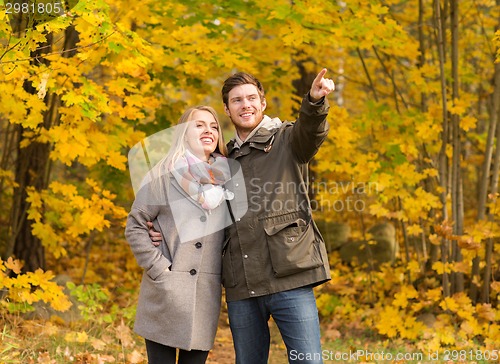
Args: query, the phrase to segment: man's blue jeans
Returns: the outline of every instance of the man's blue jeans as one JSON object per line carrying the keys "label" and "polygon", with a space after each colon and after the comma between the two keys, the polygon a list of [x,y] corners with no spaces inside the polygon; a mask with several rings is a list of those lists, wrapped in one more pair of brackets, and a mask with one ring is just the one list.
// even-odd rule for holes
{"label": "man's blue jeans", "polygon": [[228,311],[230,326],[232,332],[236,355],[236,364],[266,364],[268,360],[270,344],[270,335],[268,321],[271,315],[278,327],[287,349],[289,363],[297,364],[299,363],[318,364],[322,363],[319,322],[317,306],[312,287],[308,286],[264,296],[236,301],[228,302]]}

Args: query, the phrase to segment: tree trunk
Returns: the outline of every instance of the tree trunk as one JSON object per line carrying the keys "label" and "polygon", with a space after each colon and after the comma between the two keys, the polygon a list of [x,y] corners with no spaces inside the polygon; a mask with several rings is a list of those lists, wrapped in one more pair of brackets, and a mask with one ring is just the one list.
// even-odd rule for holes
{"label": "tree trunk", "polygon": [[[10,241],[6,252],[6,256],[12,256],[23,261],[23,272],[33,271],[39,268],[45,269],[46,265],[44,248],[39,239],[32,234],[31,222],[27,217],[28,204],[27,200],[27,187],[32,187],[38,192],[48,187],[48,176],[50,145],[31,140],[28,146],[20,147],[26,138],[25,132],[33,130],[24,128],[21,124],[16,124],[15,129],[17,138],[16,143],[15,180],[17,185],[14,190],[14,195],[11,219],[11,232]],[[52,48],[52,36],[48,35],[46,44],[41,45],[37,51],[31,53],[32,63],[43,62],[43,53],[48,53]],[[51,108],[49,103],[54,98],[47,95],[44,100],[49,106],[43,116],[42,127],[49,129],[51,122]],[[37,91],[30,81],[26,80],[23,87],[26,92],[36,96]]]}
{"label": "tree trunk", "polygon": [[[452,214],[454,235],[459,236],[463,235],[464,212],[463,201],[463,193],[461,163],[462,159],[462,142],[459,115],[452,114],[453,136],[452,180]],[[460,96],[459,91],[459,59],[458,52],[459,48],[458,39],[458,28],[459,24],[458,17],[458,0],[451,0],[450,12],[451,24],[451,50],[452,76],[452,94],[453,100],[458,100]],[[464,277],[462,272],[452,272],[452,293],[463,292],[464,288]],[[452,244],[452,262],[458,262],[462,261],[462,253],[457,241],[455,239]]]}
{"label": "tree trunk", "polygon": [[[421,240],[421,249],[423,256],[423,262],[421,262],[422,270],[430,270],[432,266],[439,258],[439,246],[431,243],[428,250],[427,247],[426,235],[423,222],[419,221],[422,227]],[[424,29],[425,25],[424,20],[426,7],[423,0],[419,0],[418,22],[419,48],[420,53],[419,57],[418,66],[420,68],[424,66],[426,62],[426,39]],[[424,182],[424,190],[431,192],[435,192],[435,177],[427,177]],[[420,95],[421,97],[420,108],[423,114],[428,111],[428,97],[426,93],[422,92]],[[431,160],[425,143],[423,143],[423,155],[422,162],[426,168],[434,168],[431,164],[425,160]],[[433,207],[429,212],[428,218],[435,219],[436,212]],[[430,233],[435,233],[432,226],[429,228],[431,229]]]}
{"label": "tree trunk", "polygon": [[[16,134],[15,127],[6,120],[1,120],[2,126],[0,129],[1,140],[0,145],[0,170],[8,171],[12,171],[14,167],[16,152],[16,146],[15,144],[17,139]],[[6,252],[9,248],[10,224],[10,210],[4,209],[0,215],[0,255],[3,259],[7,259]],[[2,175],[0,178],[0,206],[10,206],[10,202],[5,201],[7,200],[12,201],[11,192],[12,184],[8,175]]]}
{"label": "tree trunk", "polygon": [[[51,163],[49,157],[51,148],[51,144],[31,141],[27,147],[21,148],[21,144],[25,139],[25,128],[21,125],[16,125],[17,139],[17,158],[15,164],[15,181],[18,185],[15,190],[11,218],[11,238],[6,252],[7,256],[12,256],[24,262],[23,271],[33,271],[39,268],[45,269],[46,265],[44,248],[39,239],[32,234],[31,221],[27,219],[28,204],[26,200],[28,187],[33,187],[37,192],[47,188],[50,178],[50,171]],[[55,94],[48,94],[44,97],[47,108],[43,116],[43,128],[50,129],[59,119],[58,111],[59,102],[59,96]],[[63,54],[66,58],[75,55],[74,49],[78,38],[78,34],[72,26],[65,31],[64,50],[72,50]],[[31,54],[32,58],[39,62],[44,59],[42,53],[49,53],[52,48],[52,36],[50,33],[47,37],[47,43],[39,46],[40,50]],[[25,81],[24,88],[26,92],[36,95],[37,91],[30,81]]]}
{"label": "tree trunk", "polygon": [[[500,64],[496,63],[493,83],[494,89],[491,99],[490,108],[490,121],[485,149],[485,156],[483,165],[478,198],[478,210],[477,221],[484,220],[487,216],[486,203],[491,185],[491,193],[495,193],[498,183],[498,165],[500,157],[498,138],[500,134]],[[491,238],[485,243],[486,252],[485,257],[486,261],[481,298],[483,303],[486,295],[484,290],[489,290],[489,286],[491,269],[491,255],[493,248]],[[474,281],[479,281],[480,273],[480,257],[477,255],[473,260],[473,264],[471,272],[471,285],[469,295],[473,302],[477,301],[479,292],[479,288]],[[492,165],[495,137],[495,133],[497,140],[496,153]],[[500,4],[500,0],[496,1]]]}
{"label": "tree trunk", "polygon": [[[20,146],[24,139],[26,129],[21,125],[16,125],[18,138],[17,145],[17,157],[15,171],[15,181],[17,185],[14,191],[14,198],[12,222],[12,244],[7,253],[24,262],[23,271],[33,271],[39,268],[45,269],[45,254],[44,249],[39,239],[32,234],[31,221],[27,219],[27,214],[28,204],[26,200],[28,187],[34,187],[36,191],[40,191],[46,188],[48,183],[47,174],[47,169],[49,165],[49,157],[50,147],[47,143],[31,142],[27,147],[21,148]],[[29,81],[25,81],[24,89],[29,93],[36,94],[36,90]],[[46,118],[44,116],[44,126],[47,127]]]}
{"label": "tree trunk", "polygon": [[[498,187],[500,168],[500,63],[495,63],[495,86],[492,103],[492,113],[491,122],[496,125],[496,149],[492,167],[491,186],[491,194],[495,195],[498,191]],[[490,288],[492,270],[494,245],[495,241],[493,238],[489,238],[486,243],[485,252],[485,268],[483,274],[483,285],[481,291],[481,302],[485,303],[489,302]],[[488,217],[491,222],[494,223],[494,218],[490,212]],[[500,3],[500,0],[497,0],[497,3]]]}
{"label": "tree trunk", "polygon": [[[425,44],[424,23],[425,8],[423,0],[419,0],[418,11],[419,15],[418,16],[418,30],[419,48],[420,54],[418,60],[418,68],[422,68],[426,62],[426,48]],[[421,92],[421,109],[424,113],[427,109],[427,97],[426,93]]]}
{"label": "tree trunk", "polygon": [[[438,164],[439,181],[442,188],[440,198],[442,205],[442,217],[444,221],[448,220],[448,213],[446,207],[446,199],[448,188],[448,161],[446,155],[446,149],[448,142],[448,121],[446,81],[444,68],[445,62],[444,30],[443,25],[440,4],[439,0],[434,0],[434,17],[436,33],[436,40],[438,49],[441,87],[441,95],[443,108],[442,117],[443,118],[441,140],[441,146]],[[441,247],[441,257],[444,267],[448,262],[448,257],[449,243],[446,238],[442,238]],[[442,278],[442,284],[444,297],[450,296],[449,276],[445,269]]]}

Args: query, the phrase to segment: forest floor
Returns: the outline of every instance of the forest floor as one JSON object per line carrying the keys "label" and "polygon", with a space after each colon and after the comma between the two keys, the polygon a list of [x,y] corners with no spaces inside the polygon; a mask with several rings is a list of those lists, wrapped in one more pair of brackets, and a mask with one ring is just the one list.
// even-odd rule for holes
{"label": "forest floor", "polygon": [[[227,313],[224,309],[221,313],[217,334],[214,346],[208,357],[207,364],[235,364],[235,357],[232,338],[227,318]],[[286,349],[283,343],[276,325],[271,320],[270,324],[271,340],[270,355],[268,364],[286,364],[287,362]]]}
{"label": "forest floor", "polygon": [[[131,328],[123,322],[119,325],[98,324],[86,329],[79,326],[86,324],[75,322],[73,328],[53,320],[28,320],[20,316],[11,315],[0,318],[3,325],[0,329],[0,364],[106,364],[111,363],[122,364],[143,364],[147,362],[144,340],[133,332]],[[409,343],[402,340],[389,340],[365,330],[351,330],[340,332],[327,322],[323,322],[321,327],[323,354],[331,355],[327,358],[323,357],[325,363],[345,363],[368,364],[388,363],[397,364],[435,364],[439,363],[452,364],[486,364],[499,363],[499,361],[471,361],[449,360],[445,355],[431,352],[419,352],[415,343]],[[214,346],[209,355],[207,364],[234,364],[235,360],[232,337],[228,322],[226,309],[223,305]],[[286,349],[275,323],[271,319],[269,323],[271,340],[268,364],[287,364]],[[368,353],[369,358],[364,355],[354,358],[349,353]],[[396,356],[402,354],[408,356],[401,360],[394,360]],[[347,357],[338,358],[338,355],[347,355]],[[388,360],[388,355],[393,355],[392,360]],[[453,355],[453,350],[446,350]]]}
{"label": "forest floor", "polygon": [[[419,352],[414,345],[409,345],[399,341],[389,342],[380,340],[380,338],[368,337],[359,332],[353,332],[341,334],[336,330],[330,330],[322,325],[323,355],[331,355],[330,359],[324,357],[324,363],[338,363],[377,364],[381,363],[402,364],[436,364],[440,363],[447,364],[487,364],[500,363],[499,360],[492,361],[480,360],[476,361],[466,360],[452,360],[441,353]],[[222,310],[214,348],[210,353],[206,364],[235,364],[235,358],[231,333],[227,319],[227,312]],[[288,364],[286,350],[276,325],[271,319],[269,323],[271,338],[271,343],[268,364]],[[353,360],[351,354],[365,352],[369,357],[360,356]],[[346,359],[335,358],[335,355],[347,355]],[[402,359],[395,360],[397,355],[403,355]],[[388,360],[390,354],[392,358]]]}

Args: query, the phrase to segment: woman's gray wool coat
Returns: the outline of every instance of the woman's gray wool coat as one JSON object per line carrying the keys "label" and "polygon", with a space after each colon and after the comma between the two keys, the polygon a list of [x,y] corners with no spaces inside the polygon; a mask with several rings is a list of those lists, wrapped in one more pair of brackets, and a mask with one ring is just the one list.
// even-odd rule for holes
{"label": "woman's gray wool coat", "polygon": [[[231,222],[225,203],[208,213],[186,194],[172,177],[168,185],[168,203],[159,201],[152,192],[152,187],[150,183],[144,185],[138,192],[128,217],[125,234],[138,263],[144,270],[141,286],[134,329],[139,335],[149,340],[165,345],[186,350],[210,350],[213,345],[218,323],[221,301],[221,255],[224,236],[223,228]],[[157,248],[151,243],[146,222],[153,221],[155,228],[162,233],[162,244]]]}

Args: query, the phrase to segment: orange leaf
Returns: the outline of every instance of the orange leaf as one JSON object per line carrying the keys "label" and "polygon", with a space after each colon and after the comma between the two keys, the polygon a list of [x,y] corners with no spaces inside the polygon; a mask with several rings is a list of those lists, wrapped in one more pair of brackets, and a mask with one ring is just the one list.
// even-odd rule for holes
{"label": "orange leaf", "polygon": [[492,307],[491,304],[478,304],[476,307],[476,311],[479,317],[480,317],[488,321],[494,321],[495,319],[495,313],[493,309],[492,311]]}
{"label": "orange leaf", "polygon": [[116,331],[116,336],[120,341],[123,347],[131,347],[134,345],[134,341],[132,337],[130,328],[122,321],[120,325],[116,328],[115,333]]}
{"label": "orange leaf", "polygon": [[136,350],[133,351],[133,352],[127,355],[127,359],[130,363],[134,364],[141,363],[145,360],[144,356],[139,352]]}
{"label": "orange leaf", "polygon": [[15,261],[12,257],[9,257],[5,263],[5,265],[7,268],[12,270],[15,274],[19,274],[21,273],[21,269],[23,265],[21,261],[16,259]]}

